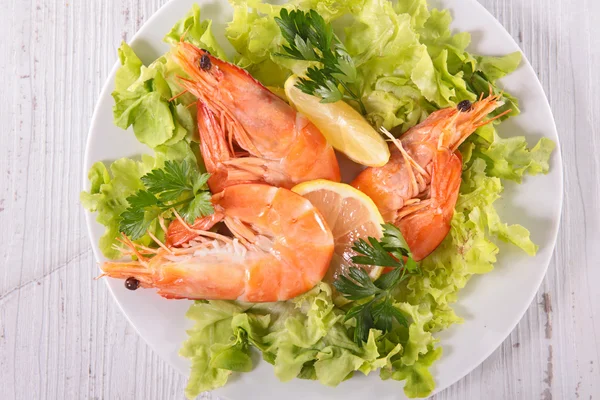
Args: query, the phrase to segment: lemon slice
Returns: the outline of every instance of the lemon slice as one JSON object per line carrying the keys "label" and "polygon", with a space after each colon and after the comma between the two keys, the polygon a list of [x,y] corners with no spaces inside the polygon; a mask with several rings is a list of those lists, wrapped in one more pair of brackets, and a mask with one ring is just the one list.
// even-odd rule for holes
{"label": "lemon slice", "polygon": [[[314,180],[297,185],[292,190],[310,201],[320,211],[333,234],[335,246],[334,254],[327,274],[324,280],[329,283],[333,282],[340,274],[346,274],[350,267],[356,266],[350,258],[356,254],[352,249],[353,243],[361,238],[365,240],[369,237],[381,238],[383,234],[382,225],[384,221],[375,204],[368,196],[347,184],[333,182],[326,180]],[[361,265],[360,267],[366,270],[372,279],[377,279],[380,275],[383,268],[379,267]]]}
{"label": "lemon slice", "polygon": [[332,103],[321,103],[319,98],[302,92],[295,85],[298,79],[296,76],[292,76],[285,82],[285,92],[287,97],[298,111],[305,115],[323,134],[329,143],[337,150],[343,153],[353,161],[366,166],[379,167],[385,165],[390,157],[388,145],[379,133],[354,109],[343,101]]}

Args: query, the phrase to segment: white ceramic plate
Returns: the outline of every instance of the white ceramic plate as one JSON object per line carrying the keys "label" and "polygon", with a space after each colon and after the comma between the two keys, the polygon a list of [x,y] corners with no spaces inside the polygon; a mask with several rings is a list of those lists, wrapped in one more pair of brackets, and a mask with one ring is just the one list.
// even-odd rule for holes
{"label": "white ceramic plate", "polygon": [[[528,177],[522,186],[506,182],[506,190],[498,205],[499,213],[509,223],[520,223],[530,229],[534,242],[541,246],[537,256],[531,258],[514,248],[501,246],[501,253],[495,271],[484,276],[473,278],[461,293],[459,302],[454,306],[459,315],[465,318],[465,324],[456,325],[439,335],[445,353],[433,369],[438,391],[448,387],[474,369],[502,343],[523,316],[539,287],[551,258],[557,235],[563,196],[562,164],[559,147],[551,159],[551,173],[545,176]],[[216,391],[220,397],[231,399],[356,399],[374,398],[383,399],[402,398],[402,384],[395,381],[381,381],[376,373],[367,378],[359,374],[335,388],[329,388],[312,381],[296,380],[283,384],[276,379],[269,364],[261,361],[253,372],[232,377],[225,387]],[[188,375],[188,361],[178,356],[180,345],[186,338],[185,330],[191,325],[184,316],[190,302],[163,299],[150,290],[129,291],[124,288],[123,281],[105,279],[117,303],[140,335],[159,355],[183,374]],[[517,71],[502,81],[505,88],[520,99],[523,114],[501,125],[499,132],[505,136],[526,135],[531,146],[543,135],[559,143],[551,111],[539,81],[529,63],[525,61]],[[137,141],[131,132],[125,132],[113,125],[111,92],[114,86],[115,66],[104,87],[95,110],[89,134],[84,167],[85,175],[93,163],[100,160],[109,161],[126,156],[135,156],[150,151]],[[471,51],[482,54],[501,55],[518,50],[517,44],[498,22],[475,0],[442,0],[432,5],[452,10],[455,30],[473,32]],[[145,63],[149,63],[168,50],[161,37],[190,9],[195,0],[172,0],[159,10],[134,36],[131,45]],[[231,11],[225,0],[200,1],[203,18],[213,18],[216,38],[224,45],[223,34],[225,23],[230,20]],[[100,262],[104,260],[97,245],[104,228],[96,222],[94,214],[86,213],[87,224],[96,259]],[[86,179],[85,188],[90,189]]]}

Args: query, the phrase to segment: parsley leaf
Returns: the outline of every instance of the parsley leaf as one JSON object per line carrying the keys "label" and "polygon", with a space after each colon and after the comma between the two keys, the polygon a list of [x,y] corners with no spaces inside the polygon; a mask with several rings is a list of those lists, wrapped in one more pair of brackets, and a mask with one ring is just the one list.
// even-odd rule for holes
{"label": "parsley leaf", "polygon": [[368,265],[375,265],[385,267],[390,267],[401,268],[404,264],[391,256],[389,252],[385,250],[382,244],[374,238],[368,237],[369,243],[362,239],[360,239],[354,243],[353,250],[364,255],[361,255],[352,257],[352,261],[357,264]]}
{"label": "parsley leaf", "polygon": [[188,161],[185,160],[180,163],[169,161],[165,162],[164,168],[153,170],[141,178],[142,182],[150,193],[159,194],[161,201],[166,201],[178,199],[184,192],[193,190],[190,178],[190,167]]}
{"label": "parsley leaf", "polygon": [[346,299],[358,302],[346,312],[345,321],[355,318],[354,341],[360,346],[367,341],[370,329],[378,329],[385,333],[391,331],[394,319],[399,325],[408,326],[407,318],[394,304],[392,292],[399,284],[411,276],[420,274],[420,270],[416,262],[412,259],[399,230],[394,225],[386,224],[384,228],[384,236],[379,240],[369,236],[368,241],[360,239],[354,243],[353,250],[360,254],[351,258],[355,264],[370,265],[395,268],[390,272],[382,275],[375,281],[371,281],[370,277],[363,269],[355,267],[350,268],[347,276],[342,275],[332,284]]}
{"label": "parsley leaf", "polygon": [[159,204],[159,200],[157,199],[155,195],[147,191],[138,191],[138,192],[130,196],[126,199],[130,206],[130,207],[141,208],[150,207]]}
{"label": "parsley leaf", "polygon": [[134,210],[126,209],[121,215],[120,230],[125,233],[134,240],[139,238],[145,234],[150,225],[150,221],[145,219],[145,213],[142,209],[138,209]]}
{"label": "parsley leaf", "polygon": [[202,192],[197,195],[194,198],[189,204],[183,207],[182,206],[181,215],[186,221],[191,222],[195,221],[199,217],[209,215],[214,212],[213,207],[211,203],[211,194],[208,192]]}
{"label": "parsley leaf", "polygon": [[187,222],[191,224],[199,217],[210,215],[214,212],[207,184],[209,174],[199,172],[195,164],[185,160],[181,162],[166,161],[163,168],[152,170],[140,179],[147,190],[140,190],[127,198],[129,206],[121,215],[119,229],[133,240],[138,239],[144,235],[152,223],[160,216],[172,208],[178,211]]}
{"label": "parsley leaf", "polygon": [[342,275],[333,283],[337,290],[350,300],[359,300],[376,294],[380,291],[373,283],[367,273],[363,269],[357,268],[350,268],[349,272],[350,278]]}
{"label": "parsley leaf", "polygon": [[[302,61],[315,61],[320,63],[320,67],[311,67],[306,70],[306,77],[301,77],[296,85],[304,93],[321,97],[323,103],[331,103],[339,101],[345,98],[357,102],[363,114],[366,114],[366,109],[360,97],[352,91],[348,85],[357,82],[357,71],[353,60],[343,45],[334,33],[331,24],[325,22],[323,18],[314,10],[306,12],[299,10],[288,11],[285,7],[275,19],[288,46],[283,46],[284,52],[276,55]],[[344,89],[344,93],[339,89],[341,85]]]}

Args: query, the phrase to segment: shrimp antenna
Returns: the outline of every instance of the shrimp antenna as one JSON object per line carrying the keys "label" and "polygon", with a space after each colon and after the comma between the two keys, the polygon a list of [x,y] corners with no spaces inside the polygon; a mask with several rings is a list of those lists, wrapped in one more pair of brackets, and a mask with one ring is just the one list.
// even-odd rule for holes
{"label": "shrimp antenna", "polygon": [[164,216],[160,215],[158,217],[159,224],[164,233],[166,234],[168,230],[165,224]]}
{"label": "shrimp antenna", "polygon": [[158,244],[161,248],[167,252],[172,255],[174,254],[168,247],[153,234],[148,230],[146,233],[149,235],[152,240]]}
{"label": "shrimp antenna", "polygon": [[[189,92],[188,91],[187,89],[183,91],[178,94],[177,94],[168,100],[170,102],[171,102],[183,95]],[[194,104],[193,102],[190,104]]]}
{"label": "shrimp antenna", "polygon": [[412,167],[413,167],[423,176],[429,177],[429,174],[408,154],[402,145],[400,140],[396,139],[388,130],[381,126],[380,130],[384,135],[388,137],[397,148],[400,152],[405,162],[408,166],[408,169],[415,192],[418,192],[418,185],[417,180]]}
{"label": "shrimp antenna", "polygon": [[130,240],[126,234],[125,233],[121,233],[122,237],[122,239],[118,239],[121,243],[125,244],[136,256],[138,259],[139,263],[147,267],[147,257],[146,257],[138,250],[138,246]]}
{"label": "shrimp antenna", "polygon": [[512,109],[509,109],[496,116],[485,121],[479,124],[475,125],[475,129],[486,125],[508,114],[512,112]]}
{"label": "shrimp antenna", "polygon": [[192,26],[189,26],[182,34],[180,37],[180,42],[184,42],[184,39],[186,35],[187,35],[189,30],[190,30]]}
{"label": "shrimp antenna", "polygon": [[218,234],[213,232],[195,229],[188,224],[174,208],[171,208],[172,211],[179,222],[190,232],[194,233],[199,236],[209,237],[215,239],[220,240],[226,243],[233,243],[232,239],[226,236]]}

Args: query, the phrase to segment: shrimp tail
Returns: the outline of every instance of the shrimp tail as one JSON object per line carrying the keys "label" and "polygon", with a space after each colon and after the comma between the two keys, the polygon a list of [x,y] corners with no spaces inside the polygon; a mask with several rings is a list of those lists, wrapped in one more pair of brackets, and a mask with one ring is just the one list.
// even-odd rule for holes
{"label": "shrimp tail", "polygon": [[459,152],[454,153],[447,149],[440,149],[433,161],[431,190],[430,195],[425,206],[416,208],[414,212],[407,215],[396,222],[406,240],[415,260],[422,260],[437,248],[449,232],[460,188],[462,169],[462,158]]}

